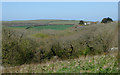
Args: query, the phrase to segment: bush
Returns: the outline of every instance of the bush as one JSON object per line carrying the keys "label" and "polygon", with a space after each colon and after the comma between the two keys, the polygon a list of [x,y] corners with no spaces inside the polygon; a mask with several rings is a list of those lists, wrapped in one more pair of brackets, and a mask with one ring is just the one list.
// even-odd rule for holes
{"label": "bush", "polygon": [[103,23],[113,22],[113,20],[112,19],[108,17],[109,18],[102,18],[104,19],[100,22]]}
{"label": "bush", "polygon": [[27,63],[30,63],[34,56],[34,52],[35,48],[33,44],[33,41],[28,40],[30,39],[21,38],[23,37],[19,38],[21,37],[17,35],[19,34],[14,33],[14,31],[7,29],[3,29],[3,37],[4,39],[2,41],[2,60],[3,58],[2,62],[4,63],[1,63],[5,66],[10,66],[8,65],[12,66],[19,65]]}
{"label": "bush", "polygon": [[[26,37],[19,31],[15,31],[11,29],[3,29],[3,49],[2,47],[3,52],[2,57],[3,55],[3,63],[4,65],[9,64],[14,66],[15,65],[19,65],[27,63],[35,63],[42,62],[45,60],[51,59],[52,57],[57,56],[61,59],[68,59],[78,57],[81,55],[88,56],[86,55],[90,55],[101,54],[105,52],[107,53],[110,48],[113,47],[117,47],[117,39],[116,41],[117,33],[117,24],[115,23],[116,24],[110,23],[112,24],[105,24],[107,25],[101,24],[88,26],[83,28],[77,28],[77,32],[73,30],[70,30],[71,34],[67,34],[67,36],[65,31],[63,32],[57,32],[57,35],[54,31],[51,38],[51,36],[48,36],[52,34],[46,33],[48,34],[47,38],[35,38],[31,40],[31,39]],[[33,36],[34,31],[32,31],[32,34],[27,34]],[[39,32],[35,34],[38,34],[42,32]],[[44,33],[43,31],[42,33]]]}
{"label": "bush", "polygon": [[78,23],[80,24],[84,24],[84,21],[82,20]]}

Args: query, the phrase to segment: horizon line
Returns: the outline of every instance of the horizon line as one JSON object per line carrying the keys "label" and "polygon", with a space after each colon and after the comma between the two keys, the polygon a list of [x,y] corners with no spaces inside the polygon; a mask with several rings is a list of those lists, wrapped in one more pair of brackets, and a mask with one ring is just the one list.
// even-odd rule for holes
{"label": "horizon line", "polygon": [[[102,21],[103,18],[107,18],[108,17],[104,17],[100,20],[96,20],[84,19],[68,19],[56,18],[47,18],[35,19],[16,19],[8,20],[10,19],[7,20],[3,19],[5,20],[1,19],[0,21],[25,21],[29,20],[27,21],[32,20],[76,20],[77,22],[77,20],[90,21],[100,21],[98,22]],[[113,19],[113,21],[118,21],[118,19]],[[111,18],[111,17],[110,16],[110,18]]]}

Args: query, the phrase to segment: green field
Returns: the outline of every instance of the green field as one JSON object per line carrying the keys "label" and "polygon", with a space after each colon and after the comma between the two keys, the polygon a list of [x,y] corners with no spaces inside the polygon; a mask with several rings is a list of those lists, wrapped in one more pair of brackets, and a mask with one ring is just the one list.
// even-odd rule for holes
{"label": "green field", "polygon": [[[64,30],[68,28],[74,26],[72,25],[50,25],[46,26],[35,26],[37,27],[32,26],[28,29],[35,29],[39,30],[43,29],[47,29],[60,30]],[[20,28],[24,29],[28,27],[29,26],[14,26],[9,28]]]}
{"label": "green field", "polygon": [[33,29],[41,29],[39,30],[43,29],[47,29],[60,30],[64,30],[68,28],[74,26],[72,25],[50,25],[52,26],[48,25],[50,26],[41,26],[33,27]]}

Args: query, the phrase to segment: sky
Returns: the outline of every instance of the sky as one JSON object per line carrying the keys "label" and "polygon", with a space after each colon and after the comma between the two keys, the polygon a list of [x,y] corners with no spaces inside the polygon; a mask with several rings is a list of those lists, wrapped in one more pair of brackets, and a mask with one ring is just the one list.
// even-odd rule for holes
{"label": "sky", "polygon": [[47,19],[70,20],[77,20],[94,21],[101,21],[103,18],[108,17],[112,18],[113,20],[117,20],[118,18],[118,2],[2,2],[2,20],[4,21],[21,20],[34,20]]}

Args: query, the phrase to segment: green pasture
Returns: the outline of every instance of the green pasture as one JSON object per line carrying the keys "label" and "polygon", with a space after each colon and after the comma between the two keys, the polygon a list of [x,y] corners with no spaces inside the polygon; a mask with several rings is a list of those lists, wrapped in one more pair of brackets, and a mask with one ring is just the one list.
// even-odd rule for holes
{"label": "green pasture", "polygon": [[68,28],[74,26],[72,25],[49,25],[47,26],[41,26],[33,27],[33,29],[39,29],[39,30],[43,29],[47,29],[60,30],[64,30]]}
{"label": "green pasture", "polygon": [[[32,26],[28,29],[35,29],[39,30],[46,29],[59,30],[64,30],[73,26],[74,25],[49,25],[47,26],[38,26],[34,27],[36,26]],[[12,26],[14,27],[11,26],[10,28],[16,28],[21,29],[19,28],[25,29],[30,26]]]}

